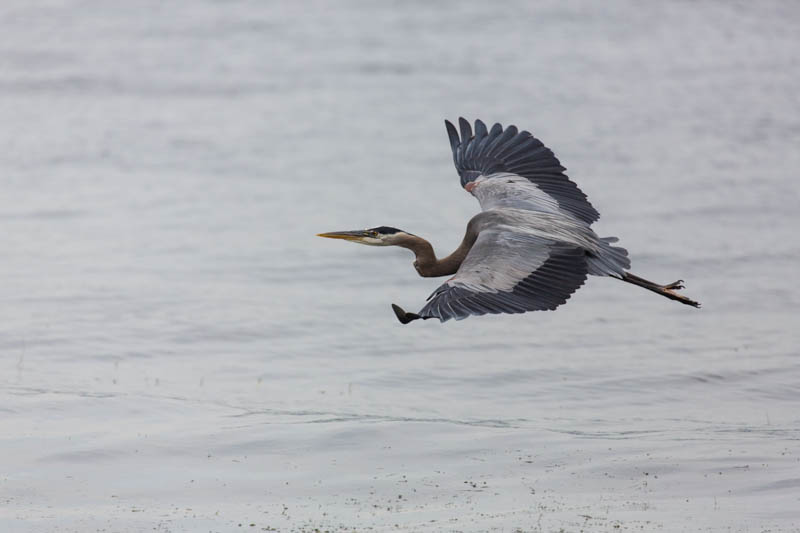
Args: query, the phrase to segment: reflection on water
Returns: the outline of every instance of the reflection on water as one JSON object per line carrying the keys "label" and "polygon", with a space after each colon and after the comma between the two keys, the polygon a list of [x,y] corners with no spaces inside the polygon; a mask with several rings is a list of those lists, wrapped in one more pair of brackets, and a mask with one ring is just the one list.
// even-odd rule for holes
{"label": "reflection on water", "polygon": [[[0,482],[2,530],[226,531],[239,525],[257,530],[564,531],[634,529],[674,531],[792,531],[798,527],[800,374],[794,319],[799,301],[796,168],[800,165],[796,62],[796,6],[789,4],[614,5],[512,2],[502,9],[486,4],[286,4],[197,2],[9,4],[0,14],[0,163],[3,173],[0,339],[0,450],[6,459]],[[682,278],[704,309],[692,310],[610,279],[592,279],[558,312],[399,325],[388,304],[417,309],[441,280],[417,278],[406,250],[349,246],[315,237],[322,230],[392,225],[431,239],[440,254],[455,248],[478,205],[459,188],[442,122],[460,115],[528,128],[550,145],[602,214],[598,233],[619,235],[639,275],[662,281]]]}

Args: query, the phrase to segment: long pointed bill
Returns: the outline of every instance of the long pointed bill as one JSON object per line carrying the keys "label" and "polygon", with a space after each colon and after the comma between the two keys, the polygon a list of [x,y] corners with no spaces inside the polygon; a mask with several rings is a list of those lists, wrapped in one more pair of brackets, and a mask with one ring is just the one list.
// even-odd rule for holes
{"label": "long pointed bill", "polygon": [[346,231],[323,233],[316,235],[322,237],[336,239],[341,239],[351,241],[360,241],[368,236],[365,231],[361,230],[362,231]]}

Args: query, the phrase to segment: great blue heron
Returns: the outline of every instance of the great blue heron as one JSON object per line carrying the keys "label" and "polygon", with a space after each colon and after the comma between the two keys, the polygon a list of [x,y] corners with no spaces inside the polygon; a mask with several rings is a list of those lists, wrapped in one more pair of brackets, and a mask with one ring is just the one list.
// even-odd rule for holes
{"label": "great blue heron", "polygon": [[528,132],[495,124],[489,131],[482,121],[476,119],[474,135],[468,120],[459,118],[460,135],[452,123],[445,121],[454,161],[463,188],[478,199],[483,211],[469,220],[463,241],[453,253],[439,260],[428,240],[395,228],[384,226],[364,230],[323,233],[318,236],[377,246],[401,246],[415,253],[414,267],[422,277],[454,275],[430,295],[426,305],[417,313],[409,313],[392,303],[396,317],[404,324],[417,319],[437,318],[443,321],[490,313],[520,313],[537,310],[552,310],[564,303],[584,282],[587,275],[608,276],[630,283],[690,306],[699,307],[699,303],[675,292],[683,287],[681,280],[663,286],[626,272],[630,265],[626,249],[612,245],[617,237],[600,238],[589,226],[600,217],[586,196],[566,175],[554,153]]}

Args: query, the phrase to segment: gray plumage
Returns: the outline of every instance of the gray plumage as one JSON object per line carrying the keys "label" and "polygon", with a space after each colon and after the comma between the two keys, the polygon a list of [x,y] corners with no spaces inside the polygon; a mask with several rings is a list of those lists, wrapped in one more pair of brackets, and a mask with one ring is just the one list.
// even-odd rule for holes
{"label": "gray plumage", "polygon": [[[454,276],[436,290],[425,307],[418,314],[423,318],[438,318],[443,321],[490,313],[517,313],[536,310],[552,310],[564,303],[584,282],[587,274],[621,277],[630,265],[626,249],[610,246],[614,238],[600,239],[586,223],[553,207],[551,197],[534,204],[527,196],[515,203],[512,195],[502,197],[500,202],[495,202],[494,190],[498,181],[501,187],[512,188],[518,185],[504,182],[506,174],[485,176],[487,182],[474,186],[473,193],[488,209],[473,218],[469,229],[477,233],[476,239]],[[504,203],[514,203],[516,207],[507,207]]]}
{"label": "gray plumage", "polygon": [[456,168],[461,178],[462,187],[479,176],[487,176],[505,172],[513,174],[525,179],[556,201],[562,210],[590,224],[598,219],[600,215],[591,204],[584,193],[564,173],[565,169],[552,151],[527,131],[519,132],[513,124],[504,130],[500,124],[495,124],[488,134],[482,121],[476,119],[475,126],[476,133],[473,137],[469,123],[460,117],[461,138],[452,123],[445,121]]}
{"label": "gray plumage", "polygon": [[528,132],[496,124],[489,130],[481,120],[476,120],[474,130],[465,119],[459,118],[459,130],[449,121],[445,122],[454,162],[462,187],[476,197],[483,211],[470,220],[462,243],[453,253],[437,260],[429,241],[395,228],[381,227],[363,231],[325,233],[320,236],[344,239],[371,245],[396,245],[411,249],[416,255],[415,267],[422,277],[454,275],[435,290],[419,313],[408,313],[393,304],[396,315],[404,324],[416,319],[458,320],[474,315],[552,310],[563,304],[585,281],[587,275],[608,276],[642,287],[684,304],[699,307],[697,302],[676,293],[682,282],[660,285],[626,272],[630,265],[627,250],[611,244],[619,240],[615,237],[599,237],[589,226],[600,217],[586,196],[564,173],[565,169],[550,149]]}
{"label": "gray plumage", "polygon": [[609,245],[617,238],[599,238],[589,226],[600,217],[583,192],[563,173],[565,169],[550,149],[526,131],[519,132],[514,125],[504,129],[496,123],[489,132],[481,120],[475,122],[475,136],[467,120],[460,118],[460,135],[452,123],[445,121],[454,161],[463,187],[473,184],[470,191],[478,200],[484,212],[475,218],[478,237],[454,277],[438,288],[418,315],[423,318],[458,319],[489,313],[517,313],[536,310],[552,310],[564,303],[584,282],[587,274],[622,277],[630,265],[626,249]]}

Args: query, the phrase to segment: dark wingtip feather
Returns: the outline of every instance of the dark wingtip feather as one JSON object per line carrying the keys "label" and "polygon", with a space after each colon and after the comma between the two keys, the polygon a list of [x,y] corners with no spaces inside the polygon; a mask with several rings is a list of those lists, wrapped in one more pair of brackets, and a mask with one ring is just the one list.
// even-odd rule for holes
{"label": "dark wingtip feather", "polygon": [[459,123],[461,138],[461,142],[458,151],[457,160],[461,165],[465,159],[467,148],[471,145],[472,139],[472,132],[471,127],[468,121],[462,117],[459,118]]}
{"label": "dark wingtip feather", "polygon": [[449,140],[451,147],[451,149],[455,155],[455,153],[460,141],[457,130],[453,124],[449,120],[445,120],[445,124]]}
{"label": "dark wingtip feather", "polygon": [[470,123],[464,118],[460,116],[459,123],[461,138],[462,143],[466,143],[472,136],[472,132]]}

